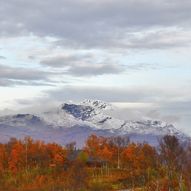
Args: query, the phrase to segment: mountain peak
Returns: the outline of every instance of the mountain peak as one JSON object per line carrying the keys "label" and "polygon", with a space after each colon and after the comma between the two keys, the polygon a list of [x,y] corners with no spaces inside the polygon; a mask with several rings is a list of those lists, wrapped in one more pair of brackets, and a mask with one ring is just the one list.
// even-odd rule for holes
{"label": "mountain peak", "polygon": [[95,111],[93,107],[86,105],[69,104],[68,104],[66,103],[62,105],[61,109],[68,113],[72,115],[76,118],[80,119],[85,120],[92,116],[93,115],[95,115]]}
{"label": "mountain peak", "polygon": [[92,107],[96,109],[104,110],[111,109],[112,108],[111,104],[100,100],[95,100],[87,99],[82,102],[83,105],[87,105]]}
{"label": "mountain peak", "polygon": [[[112,115],[111,109],[115,112],[115,107],[108,103],[98,100],[86,100],[80,103],[71,103],[71,102],[62,104],[60,107],[53,110],[36,115],[26,114],[20,114],[9,116],[0,117],[0,131],[5,140],[13,135],[20,138],[26,136],[26,135],[34,137],[39,138],[39,137],[46,141],[53,140],[63,143],[63,139],[76,141],[82,143],[86,140],[87,136],[91,134],[98,134],[104,136],[129,136],[132,141],[140,142],[145,141],[153,144],[157,144],[158,139],[163,136],[167,134],[176,136],[182,140],[187,140],[189,136],[185,136],[182,132],[178,130],[172,125],[161,121],[151,120],[125,120],[119,119]],[[82,136],[81,140],[78,138],[74,140],[75,136]]]}
{"label": "mountain peak", "polygon": [[69,114],[78,119],[84,120],[88,120],[90,118],[94,116],[102,113],[106,110],[110,110],[112,108],[111,104],[98,100],[93,100],[87,99],[89,100],[84,100],[83,102],[79,103],[65,103],[61,105],[61,111],[63,111]]}

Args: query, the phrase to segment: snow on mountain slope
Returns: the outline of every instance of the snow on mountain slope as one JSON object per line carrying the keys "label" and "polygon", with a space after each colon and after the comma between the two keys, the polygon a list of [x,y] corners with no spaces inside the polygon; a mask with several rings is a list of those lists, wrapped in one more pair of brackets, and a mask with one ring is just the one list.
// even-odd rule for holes
{"label": "snow on mountain slope", "polygon": [[178,130],[172,125],[164,122],[147,120],[143,121],[133,121],[116,119],[116,118],[109,114],[111,110],[116,109],[111,105],[101,101],[87,100],[81,103],[66,103],[62,104],[59,108],[36,115],[24,114],[19,114],[10,116],[0,117],[0,141],[6,141],[8,138],[13,137],[23,138],[25,136],[30,136],[37,139],[41,139],[45,141],[52,141],[57,142],[61,144],[66,144],[67,142],[76,141],[78,146],[82,146],[86,138],[91,134],[96,134],[104,136],[114,136],[119,135],[124,136],[128,135],[133,141],[146,141],[155,145],[159,138],[167,134],[174,135],[178,137],[183,140],[187,139],[188,137]]}

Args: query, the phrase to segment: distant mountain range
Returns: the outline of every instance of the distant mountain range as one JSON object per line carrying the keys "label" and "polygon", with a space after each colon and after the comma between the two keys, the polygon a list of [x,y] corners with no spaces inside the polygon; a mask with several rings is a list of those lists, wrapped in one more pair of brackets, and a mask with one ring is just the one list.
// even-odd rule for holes
{"label": "distant mountain range", "polygon": [[136,121],[128,120],[123,120],[113,117],[111,111],[115,109],[112,105],[101,101],[95,100],[87,100],[79,104],[69,103],[64,103],[59,107],[50,111],[34,115],[30,114],[19,114],[0,117],[0,142],[4,142],[8,141],[10,137],[22,138],[26,136],[29,136],[35,139],[43,140],[46,142],[55,142],[63,145],[72,142],[76,142],[78,147],[82,147],[84,145],[85,141],[89,135],[94,134],[102,136],[129,136],[131,141],[140,142],[147,142],[151,144],[156,145],[159,139],[165,135],[174,135],[183,141],[191,139],[182,132],[178,130],[171,124],[159,121],[143,120]]}

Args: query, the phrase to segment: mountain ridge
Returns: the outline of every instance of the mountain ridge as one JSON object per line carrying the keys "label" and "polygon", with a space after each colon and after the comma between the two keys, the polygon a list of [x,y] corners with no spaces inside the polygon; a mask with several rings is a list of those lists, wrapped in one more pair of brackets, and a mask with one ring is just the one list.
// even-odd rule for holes
{"label": "mountain ridge", "polygon": [[136,141],[141,142],[145,141],[156,145],[159,138],[165,135],[174,135],[184,141],[190,138],[170,124],[161,121],[153,120],[124,120],[118,119],[108,114],[110,110],[114,110],[115,109],[112,105],[99,100],[86,100],[80,103],[64,103],[59,107],[55,110],[51,110],[43,113],[34,115],[30,114],[19,114],[0,117],[0,130],[1,132],[0,141],[7,141],[7,139],[11,137],[22,138],[25,136],[30,136],[36,139],[41,139],[47,142],[51,141],[60,143],[61,144],[67,144],[66,139],[69,143],[75,141],[79,147],[83,146],[86,139],[90,134],[95,134],[103,136],[129,136],[132,141]]}

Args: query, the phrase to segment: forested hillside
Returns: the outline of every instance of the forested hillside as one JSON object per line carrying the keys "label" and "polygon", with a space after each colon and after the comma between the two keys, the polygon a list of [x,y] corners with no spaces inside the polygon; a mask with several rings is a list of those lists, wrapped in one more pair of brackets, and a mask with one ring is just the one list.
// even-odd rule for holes
{"label": "forested hillside", "polygon": [[141,144],[132,142],[126,137],[114,137],[106,138],[92,135],[87,139],[85,147],[81,150],[75,149],[75,143],[70,143],[64,147],[54,143],[45,143],[41,141],[33,140],[28,137],[23,140],[19,140],[12,138],[7,144],[0,144],[0,191],[89,191],[108,191],[125,189],[151,191],[189,191],[191,186],[191,145],[182,145],[176,137],[167,135],[160,140],[157,149],[146,143]]}

